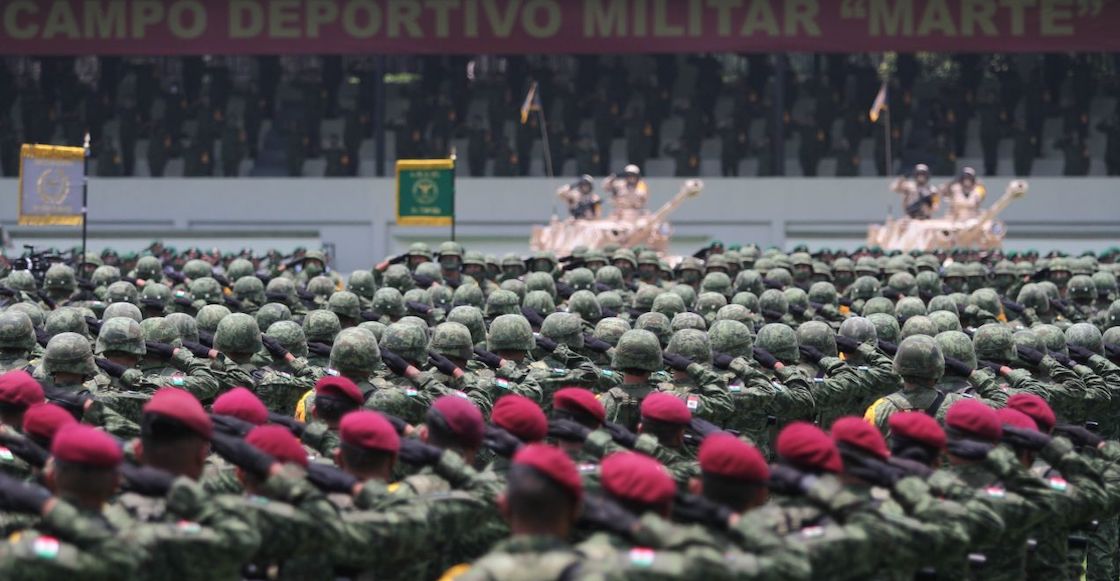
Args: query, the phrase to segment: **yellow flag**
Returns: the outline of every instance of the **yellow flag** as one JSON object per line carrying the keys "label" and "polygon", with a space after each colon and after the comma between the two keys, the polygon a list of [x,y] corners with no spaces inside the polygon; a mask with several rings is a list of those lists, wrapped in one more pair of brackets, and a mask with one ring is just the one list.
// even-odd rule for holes
{"label": "yellow flag", "polygon": [[872,123],[876,123],[881,113],[881,112],[887,108],[887,82],[884,81],[873,103],[869,112],[869,118]]}

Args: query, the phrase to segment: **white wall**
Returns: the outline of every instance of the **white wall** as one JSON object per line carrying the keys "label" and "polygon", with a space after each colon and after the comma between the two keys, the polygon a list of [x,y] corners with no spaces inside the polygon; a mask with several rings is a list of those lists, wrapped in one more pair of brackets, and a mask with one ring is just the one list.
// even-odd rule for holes
{"label": "white wall", "polygon": [[[90,185],[90,249],[97,250],[109,245],[120,250],[138,250],[156,238],[180,247],[190,245],[227,249],[335,245],[335,268],[343,272],[363,267],[418,240],[435,243],[448,238],[448,229],[396,227],[393,179],[129,179],[92,179]],[[862,243],[868,223],[882,220],[890,208],[897,217],[901,212],[898,196],[887,191],[885,180],[870,178],[827,179],[769,178],[707,179],[705,192],[685,204],[673,217],[675,253],[690,253],[709,240],[788,246],[804,241],[814,246],[853,247]],[[1007,248],[1099,249],[1120,243],[1120,180],[1104,178],[1035,178],[1028,195],[1011,206],[1004,216],[1009,228]],[[555,203],[553,193],[564,179],[458,179],[458,239],[468,247],[489,253],[525,252],[532,225],[546,223],[554,210],[564,216],[565,209]],[[21,244],[71,246],[80,240],[79,228],[17,227],[17,180],[0,180],[0,225],[9,232],[17,252]],[[650,179],[652,206],[657,207],[678,190],[678,179]],[[1005,181],[990,182],[991,200],[1004,189]]]}

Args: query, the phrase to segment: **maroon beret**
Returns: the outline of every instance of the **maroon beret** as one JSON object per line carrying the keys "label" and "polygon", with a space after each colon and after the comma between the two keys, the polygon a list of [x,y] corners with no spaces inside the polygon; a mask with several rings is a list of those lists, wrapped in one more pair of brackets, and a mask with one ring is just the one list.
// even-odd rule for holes
{"label": "maroon beret", "polygon": [[256,425],[262,425],[268,422],[268,410],[258,397],[246,388],[242,387],[236,387],[217,398],[211,406],[212,413],[234,417]]}
{"label": "maroon beret", "polygon": [[453,434],[469,447],[475,448],[481,445],[485,428],[484,420],[481,413],[477,407],[467,399],[450,395],[441,397],[432,404],[432,409],[440,414]]}
{"label": "maroon beret", "polygon": [[673,479],[666,470],[657,460],[639,453],[629,452],[619,452],[607,456],[601,463],[600,470],[602,485],[605,491],[621,500],[648,505],[658,505],[667,503],[675,496],[676,488]]}
{"label": "maroon beret", "polygon": [[581,479],[575,464],[567,454],[558,448],[543,444],[529,444],[519,449],[513,457],[512,464],[531,467],[541,473],[570,494],[575,500],[581,498],[583,490]]}
{"label": "maroon beret", "polygon": [[270,455],[279,462],[293,463],[307,468],[308,462],[308,456],[300,443],[287,427],[276,425],[263,425],[253,428],[246,437],[245,441],[260,450]]}
{"label": "maroon beret", "polygon": [[493,424],[506,430],[526,443],[542,441],[548,434],[548,420],[538,404],[526,397],[515,394],[509,394],[498,399],[492,410],[491,419]]}
{"label": "maroon beret", "polygon": [[32,405],[24,414],[22,424],[23,433],[42,441],[52,441],[58,430],[65,426],[79,423],[74,417],[62,407],[49,403]]}
{"label": "maroon beret", "polygon": [[853,416],[839,418],[832,424],[831,433],[834,441],[838,444],[843,443],[856,448],[883,459],[889,458],[889,451],[879,430],[862,418]]}
{"label": "maroon beret", "polygon": [[691,413],[685,403],[676,396],[661,392],[654,392],[645,397],[640,406],[640,414],[644,418],[671,424],[687,425],[691,420]]}
{"label": "maroon beret", "polygon": [[1038,431],[1036,422],[1031,418],[1025,414],[1017,410],[1005,407],[995,411],[1000,421],[1001,426],[1011,426],[1017,428],[1028,429],[1034,431]]}
{"label": "maroon beret", "polygon": [[1040,431],[1047,433],[1052,431],[1056,423],[1056,417],[1050,405],[1038,395],[1029,393],[1018,393],[1009,397],[1007,401],[1007,407],[1019,411],[1033,419]]}
{"label": "maroon beret", "polygon": [[576,387],[566,387],[555,392],[553,396],[553,408],[571,412],[588,414],[600,422],[604,421],[606,417],[605,409],[593,392],[584,388]]}
{"label": "maroon beret", "polygon": [[52,442],[51,455],[59,461],[84,465],[100,468],[116,468],[123,460],[123,454],[121,448],[111,436],[92,427],[76,423],[61,427],[55,435]]}
{"label": "maroon beret", "polygon": [[1002,433],[1001,425],[995,410],[984,404],[972,399],[965,399],[957,402],[950,407],[945,416],[945,422],[946,426],[967,436],[994,443],[1000,440]]}
{"label": "maroon beret", "polygon": [[22,370],[15,370],[0,375],[0,402],[11,405],[25,407],[44,402],[45,398],[41,385],[28,373]]}
{"label": "maroon beret", "polygon": [[359,405],[363,404],[364,400],[362,393],[354,382],[347,378],[339,376],[326,375],[319,379],[316,383],[314,388],[316,396],[326,396],[347,399]]}
{"label": "maroon beret", "polygon": [[769,468],[760,450],[728,433],[716,433],[705,438],[699,448],[699,464],[703,473],[754,483],[766,482],[769,478]]}
{"label": "maroon beret", "polygon": [[916,412],[901,412],[892,414],[888,421],[890,431],[893,436],[906,438],[935,449],[942,450],[946,447],[946,435],[939,423],[932,417],[924,413]]}
{"label": "maroon beret", "polygon": [[825,432],[816,426],[807,422],[799,421],[787,425],[778,435],[775,448],[778,455],[796,467],[809,470],[839,473],[843,467],[842,460],[834,442]]}
{"label": "maroon beret", "polygon": [[340,422],[339,431],[340,440],[348,445],[363,449],[397,453],[400,446],[400,440],[399,436],[391,424],[380,413],[364,410],[360,410],[346,414]]}
{"label": "maroon beret", "polygon": [[169,387],[164,387],[155,392],[143,408],[143,413],[150,413],[160,415],[177,421],[204,438],[211,438],[213,429],[212,422],[199,401],[190,393],[181,389]]}

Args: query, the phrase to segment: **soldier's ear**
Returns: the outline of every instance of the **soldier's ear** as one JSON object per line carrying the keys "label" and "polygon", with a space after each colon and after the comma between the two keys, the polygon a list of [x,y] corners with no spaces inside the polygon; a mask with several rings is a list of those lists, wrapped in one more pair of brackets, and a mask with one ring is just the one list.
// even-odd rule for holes
{"label": "soldier's ear", "polygon": [[507,523],[511,523],[511,515],[509,507],[507,494],[504,490],[498,496],[496,500],[499,513],[504,521]]}
{"label": "soldier's ear", "polygon": [[702,495],[703,489],[703,485],[700,479],[695,477],[691,477],[688,481],[688,489],[689,493],[698,496]]}

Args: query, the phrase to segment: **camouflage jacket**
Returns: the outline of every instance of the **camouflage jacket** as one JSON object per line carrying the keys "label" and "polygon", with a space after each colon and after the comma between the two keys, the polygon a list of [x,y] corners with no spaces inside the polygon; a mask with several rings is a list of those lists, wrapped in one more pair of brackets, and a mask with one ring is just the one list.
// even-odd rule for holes
{"label": "camouflage jacket", "polygon": [[654,391],[660,391],[672,393],[684,400],[692,413],[718,424],[733,411],[733,405],[724,380],[713,371],[697,363],[693,363],[687,368],[691,380],[686,384],[663,383],[655,384],[651,383],[621,384],[611,388],[597,396],[605,408],[607,420],[624,425],[629,429],[635,430],[640,416],[640,405],[645,396]]}

